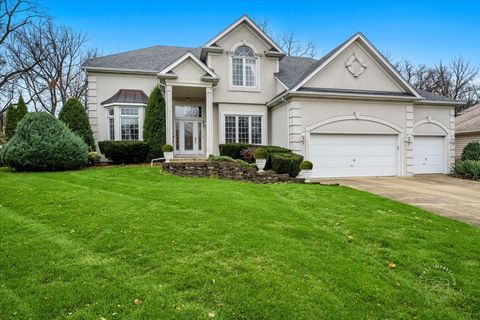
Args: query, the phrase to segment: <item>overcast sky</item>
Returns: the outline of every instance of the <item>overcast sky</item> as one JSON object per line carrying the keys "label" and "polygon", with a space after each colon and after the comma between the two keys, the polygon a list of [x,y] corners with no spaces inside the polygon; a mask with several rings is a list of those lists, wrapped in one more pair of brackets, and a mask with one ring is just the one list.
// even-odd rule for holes
{"label": "overcast sky", "polygon": [[103,55],[158,45],[171,45],[193,47],[201,46],[231,23],[245,13],[252,17],[269,19],[271,31],[275,34],[293,30],[301,40],[315,39],[318,46],[317,55],[321,56],[360,30],[379,49],[397,59],[404,58],[416,63],[434,64],[441,60],[449,62],[452,57],[461,56],[480,66],[480,1],[324,1],[235,1],[231,0],[215,1],[180,1],[74,0],[39,0],[45,10],[57,22],[87,33],[89,38],[89,46],[97,47]]}

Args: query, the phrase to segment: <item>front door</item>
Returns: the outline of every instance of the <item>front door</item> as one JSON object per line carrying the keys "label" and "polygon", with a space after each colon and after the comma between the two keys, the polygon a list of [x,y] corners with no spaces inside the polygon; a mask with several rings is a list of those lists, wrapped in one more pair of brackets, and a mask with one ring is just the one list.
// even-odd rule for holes
{"label": "front door", "polygon": [[176,150],[178,154],[183,155],[198,155],[203,153],[203,121],[193,120],[176,120]]}

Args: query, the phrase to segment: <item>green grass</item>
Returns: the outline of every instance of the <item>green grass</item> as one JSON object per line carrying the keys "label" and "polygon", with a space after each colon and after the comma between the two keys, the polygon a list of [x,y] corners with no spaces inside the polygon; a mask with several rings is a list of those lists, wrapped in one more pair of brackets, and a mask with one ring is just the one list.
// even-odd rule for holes
{"label": "green grass", "polygon": [[[157,167],[112,167],[57,173],[17,173],[0,168],[0,319],[178,319],[237,319],[479,319],[480,312],[480,229],[438,216],[419,209],[348,188],[290,184],[260,185],[215,179],[183,178],[162,174]],[[435,265],[447,266],[457,282],[436,291],[422,279],[422,271]],[[394,261],[396,268],[387,268],[388,261]],[[143,301],[139,306],[134,303],[135,298]],[[437,272],[441,279],[446,273]]]}

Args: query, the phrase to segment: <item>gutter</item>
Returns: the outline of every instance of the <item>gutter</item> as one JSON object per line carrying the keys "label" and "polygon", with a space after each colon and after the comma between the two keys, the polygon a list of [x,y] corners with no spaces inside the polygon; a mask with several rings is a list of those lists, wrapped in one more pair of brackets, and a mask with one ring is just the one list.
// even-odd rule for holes
{"label": "gutter", "polygon": [[89,71],[93,71],[105,73],[112,73],[131,74],[152,75],[157,75],[157,71],[148,70],[134,69],[121,69],[113,68],[95,67],[81,66],[80,68],[88,72]]}

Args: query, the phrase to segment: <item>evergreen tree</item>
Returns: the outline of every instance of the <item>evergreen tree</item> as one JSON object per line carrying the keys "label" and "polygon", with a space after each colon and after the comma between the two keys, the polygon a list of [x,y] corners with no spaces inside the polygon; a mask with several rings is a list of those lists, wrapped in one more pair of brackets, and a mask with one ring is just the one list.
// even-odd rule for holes
{"label": "evergreen tree", "polygon": [[16,122],[19,123],[28,112],[28,110],[23,98],[21,94],[20,96],[17,104],[16,113]]}
{"label": "evergreen tree", "polygon": [[14,135],[17,123],[17,109],[15,105],[11,104],[7,109],[6,114],[6,118],[5,133],[8,141],[9,140],[14,136]]}
{"label": "evergreen tree", "polygon": [[82,138],[85,143],[86,143],[90,150],[95,150],[95,143],[92,130],[89,121],[87,113],[80,101],[74,98],[70,98],[65,104],[61,110],[59,114],[59,119],[69,127],[69,129]]}
{"label": "evergreen tree", "polygon": [[148,160],[155,158],[161,157],[163,156],[162,147],[166,142],[166,124],[165,103],[163,95],[159,87],[158,86],[153,89],[150,95],[145,112],[145,117],[143,131],[143,140],[149,143],[149,151]]}

